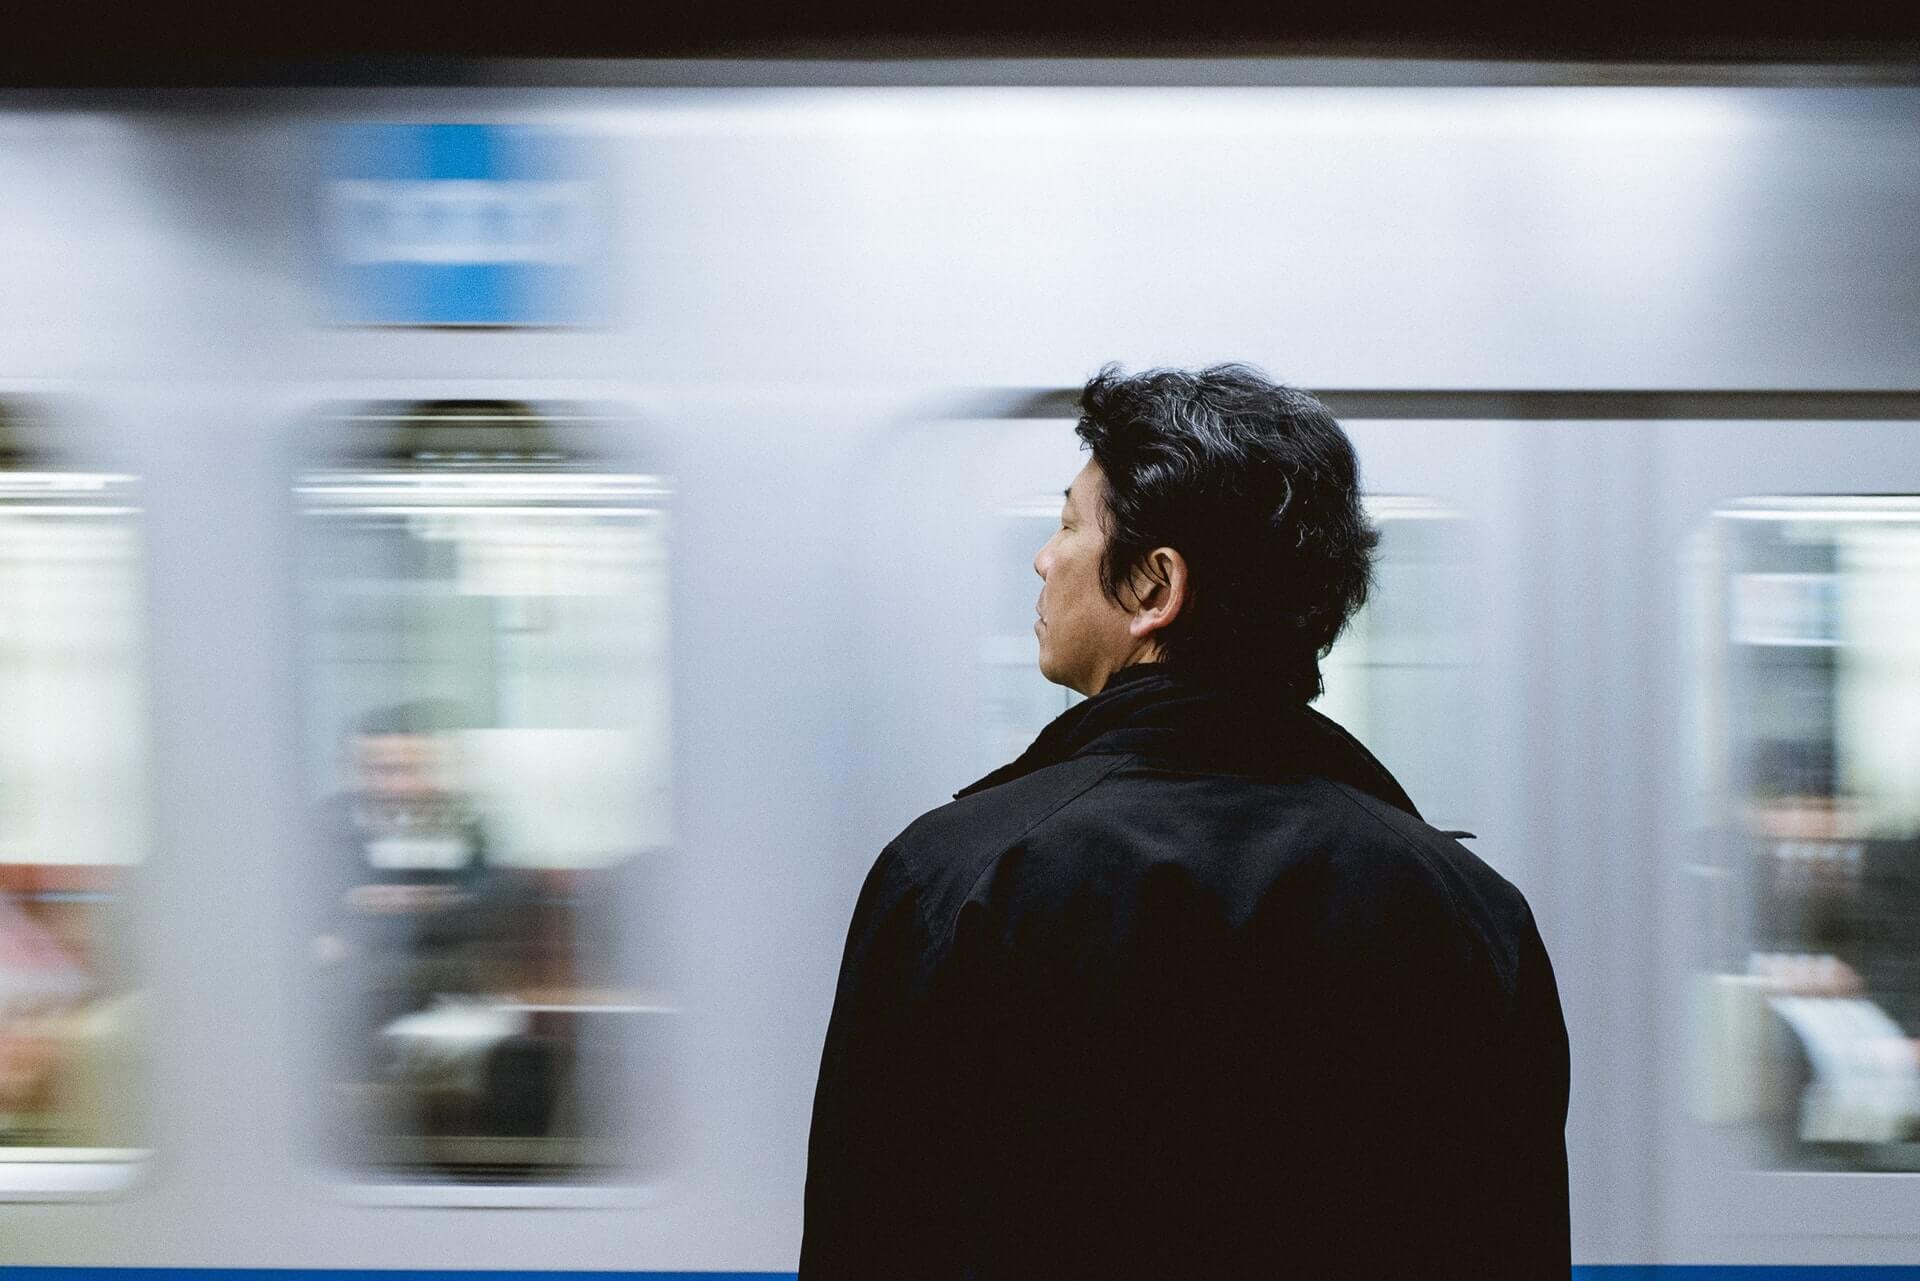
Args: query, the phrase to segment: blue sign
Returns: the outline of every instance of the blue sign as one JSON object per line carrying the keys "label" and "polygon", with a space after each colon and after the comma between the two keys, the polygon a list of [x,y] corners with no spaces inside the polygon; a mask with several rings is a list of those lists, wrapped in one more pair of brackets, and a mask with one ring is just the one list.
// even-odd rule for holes
{"label": "blue sign", "polygon": [[340,127],[329,134],[320,211],[332,317],[340,323],[359,325],[569,325],[590,319],[590,283],[596,278],[606,242],[604,192],[584,139],[531,126],[363,124]]}

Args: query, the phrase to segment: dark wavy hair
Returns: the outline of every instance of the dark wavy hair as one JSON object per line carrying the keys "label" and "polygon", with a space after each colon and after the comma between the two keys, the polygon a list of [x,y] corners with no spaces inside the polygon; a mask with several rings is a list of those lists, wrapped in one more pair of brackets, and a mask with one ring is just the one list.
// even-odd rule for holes
{"label": "dark wavy hair", "polygon": [[1189,596],[1179,616],[1159,634],[1164,660],[1216,681],[1305,703],[1324,691],[1318,663],[1367,599],[1379,535],[1362,510],[1356,453],[1326,406],[1305,391],[1275,383],[1250,366],[1224,363],[1195,372],[1161,369],[1129,375],[1109,364],[1083,387],[1077,433],[1105,475],[1103,588],[1110,599],[1129,607],[1128,584],[1150,550],[1169,545],[1187,560]]}

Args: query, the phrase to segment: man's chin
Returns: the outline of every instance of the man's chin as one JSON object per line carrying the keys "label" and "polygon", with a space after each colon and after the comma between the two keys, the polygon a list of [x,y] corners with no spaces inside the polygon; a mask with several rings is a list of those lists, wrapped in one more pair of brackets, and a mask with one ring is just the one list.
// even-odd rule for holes
{"label": "man's chin", "polygon": [[1043,658],[1039,664],[1038,669],[1043,678],[1055,685],[1069,689],[1084,696],[1087,692],[1083,685],[1077,682],[1070,676],[1049,665]]}

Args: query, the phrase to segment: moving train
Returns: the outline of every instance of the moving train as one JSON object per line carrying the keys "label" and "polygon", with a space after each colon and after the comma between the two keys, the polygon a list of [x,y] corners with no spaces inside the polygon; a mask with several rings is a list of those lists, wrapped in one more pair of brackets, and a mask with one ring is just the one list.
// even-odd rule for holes
{"label": "moving train", "polygon": [[1204,64],[621,64],[536,86],[0,96],[0,1238],[0,1260],[26,1266],[791,1273],[797,1256],[809,1105],[847,914],[872,857],[904,823],[1018,751],[1070,698],[1033,671],[1031,563],[1076,467],[1074,392],[1096,368],[1248,361],[1323,395],[1354,436],[1384,549],[1374,601],[1328,657],[1324,709],[1374,748],[1423,808],[1528,894],[1556,964],[1574,1052],[1569,1140],[1576,1275],[1644,1265],[1920,1263],[1920,646],[1920,88],[1831,69],[1747,73],[1245,61]]}

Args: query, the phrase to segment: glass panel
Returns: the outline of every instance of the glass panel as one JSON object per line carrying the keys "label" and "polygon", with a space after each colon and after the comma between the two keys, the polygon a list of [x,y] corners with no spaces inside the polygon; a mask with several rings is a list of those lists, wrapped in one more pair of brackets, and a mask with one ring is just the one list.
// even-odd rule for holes
{"label": "glass panel", "polygon": [[[1428,818],[1443,827],[1470,819],[1474,809],[1471,776],[1462,772],[1456,747],[1471,712],[1469,621],[1461,579],[1468,567],[1467,527],[1455,511],[1428,499],[1373,495],[1364,502],[1382,534],[1373,595],[1322,663],[1326,692],[1315,706],[1359,738],[1393,771]],[[1023,501],[1000,512],[992,625],[980,655],[988,673],[987,759],[999,762],[1014,759],[1050,720],[1079,700],[1079,694],[1049,682],[1038,672],[1033,617],[1039,586],[1031,561],[1059,524],[1061,498],[1055,494]]]}
{"label": "glass panel", "polygon": [[[145,1001],[135,970],[126,915],[134,875],[145,854],[146,796],[142,596],[138,514],[131,475],[77,470],[26,439],[27,425],[0,408],[0,711],[6,730],[0,737],[0,1162],[127,1162],[142,1155],[144,1117],[138,1101]],[[6,1178],[8,1191],[30,1190],[33,1179]]]}
{"label": "glass panel", "polygon": [[1710,805],[1718,820],[1703,883],[1708,886],[1697,1110],[1742,1137],[1755,1163],[1773,1168],[1920,1170],[1920,720],[1920,499],[1875,497],[1750,499],[1714,514],[1707,562],[1715,628],[1706,640],[1711,676]]}
{"label": "glass panel", "polygon": [[1024,500],[1001,511],[995,534],[997,541],[989,562],[995,583],[990,598],[993,615],[980,652],[987,676],[986,738],[982,758],[996,765],[1016,759],[1050,721],[1083,698],[1076,691],[1051,683],[1039,672],[1034,618],[1041,584],[1033,569],[1034,558],[1060,525],[1062,497],[1057,494]]}
{"label": "glass panel", "polygon": [[660,937],[670,844],[666,496],[663,478],[616,466],[602,441],[609,427],[580,413],[497,401],[371,407],[327,423],[326,455],[300,478],[311,744],[318,812],[312,944],[328,1026],[326,1133],[340,1162],[378,1178],[472,1182],[591,1179],[662,1157],[657,1098],[617,1097],[619,1082],[658,1079],[669,999]]}
{"label": "glass panel", "polygon": [[1365,509],[1381,533],[1371,596],[1321,663],[1325,693],[1314,705],[1365,744],[1392,772],[1428,821],[1441,828],[1473,828],[1479,804],[1473,771],[1464,768],[1459,745],[1472,731],[1472,616],[1466,578],[1470,571],[1470,527],[1457,511],[1426,497],[1368,494]]}

